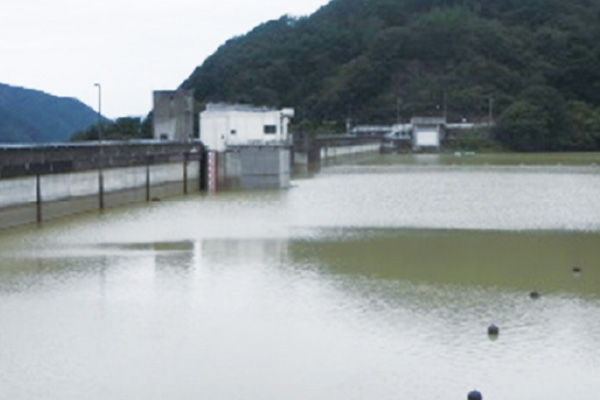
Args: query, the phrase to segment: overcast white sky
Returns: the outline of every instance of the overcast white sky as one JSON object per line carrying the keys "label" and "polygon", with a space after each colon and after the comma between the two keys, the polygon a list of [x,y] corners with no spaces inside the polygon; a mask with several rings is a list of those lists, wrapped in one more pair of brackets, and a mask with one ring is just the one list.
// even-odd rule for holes
{"label": "overcast white sky", "polygon": [[310,14],[329,2],[326,0],[136,0],[4,0],[0,10],[0,83],[40,90],[57,96],[74,97],[97,110],[98,104],[98,91],[93,84],[98,81],[102,87],[102,113],[110,118],[133,115],[146,115],[152,107],[152,91],[174,89],[201,63],[229,38],[246,33],[259,24],[286,14],[297,16]]}

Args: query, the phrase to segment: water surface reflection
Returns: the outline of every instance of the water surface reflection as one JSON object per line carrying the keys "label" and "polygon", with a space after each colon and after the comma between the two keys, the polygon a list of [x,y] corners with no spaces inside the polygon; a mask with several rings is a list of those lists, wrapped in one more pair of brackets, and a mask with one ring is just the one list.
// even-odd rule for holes
{"label": "water surface reflection", "polygon": [[[600,213],[594,203],[600,193],[599,174],[568,171],[523,173],[486,167],[458,171],[419,169],[413,173],[401,166],[331,167],[315,178],[296,182],[296,188],[288,192],[231,193],[214,197],[186,197],[149,205],[124,208],[0,234],[0,388],[7,399],[198,399],[324,399],[434,399],[463,398],[476,386],[488,399],[594,399],[600,388],[600,352],[597,343],[600,333]],[[490,341],[485,329],[493,321],[501,328],[497,341]],[[533,289],[542,294],[537,300],[529,297]]]}

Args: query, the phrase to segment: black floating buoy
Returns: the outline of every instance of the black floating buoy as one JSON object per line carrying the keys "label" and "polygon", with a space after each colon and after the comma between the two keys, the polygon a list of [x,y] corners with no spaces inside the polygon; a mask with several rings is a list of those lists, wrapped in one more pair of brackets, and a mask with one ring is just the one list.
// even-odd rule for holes
{"label": "black floating buoy", "polygon": [[581,268],[577,266],[572,268],[572,272],[577,274],[581,272]]}
{"label": "black floating buoy", "polygon": [[488,328],[488,335],[493,336],[497,336],[499,333],[499,327],[492,323]]}
{"label": "black floating buoy", "polygon": [[540,293],[536,291],[531,291],[530,294],[530,298],[533,299],[538,299],[540,297]]}
{"label": "black floating buoy", "polygon": [[470,392],[469,391],[467,399],[470,400],[482,400],[482,395],[479,391],[475,390],[474,390]]}

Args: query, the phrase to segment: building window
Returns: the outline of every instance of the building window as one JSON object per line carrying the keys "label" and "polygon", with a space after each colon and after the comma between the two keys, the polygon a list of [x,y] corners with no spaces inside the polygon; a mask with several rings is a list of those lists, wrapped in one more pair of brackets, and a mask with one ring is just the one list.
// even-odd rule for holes
{"label": "building window", "polygon": [[231,135],[236,135],[236,133],[237,133],[235,129],[232,129],[230,132]]}
{"label": "building window", "polygon": [[264,133],[267,134],[276,134],[277,132],[277,126],[275,125],[264,125]]}

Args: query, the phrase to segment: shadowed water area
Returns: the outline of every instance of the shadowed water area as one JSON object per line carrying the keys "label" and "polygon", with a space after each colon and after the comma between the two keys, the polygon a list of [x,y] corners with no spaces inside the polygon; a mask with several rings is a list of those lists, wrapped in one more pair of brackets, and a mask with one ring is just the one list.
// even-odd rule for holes
{"label": "shadowed water area", "polygon": [[[597,399],[600,381],[600,154],[563,155],[377,156],[325,167],[319,174],[295,180],[289,191],[231,192],[210,196],[196,195],[73,217],[50,223],[0,232],[0,399],[464,399],[470,390],[479,389],[486,399]],[[487,327],[493,322],[501,329],[497,338],[488,338]]]}

